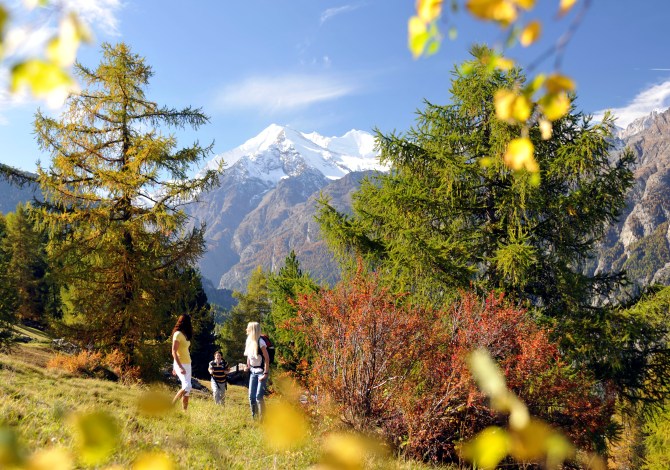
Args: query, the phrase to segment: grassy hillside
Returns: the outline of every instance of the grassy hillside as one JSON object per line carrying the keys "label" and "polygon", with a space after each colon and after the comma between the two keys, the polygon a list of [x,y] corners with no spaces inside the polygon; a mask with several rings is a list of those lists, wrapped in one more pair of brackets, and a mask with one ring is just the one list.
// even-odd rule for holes
{"label": "grassy hillside", "polygon": [[[76,377],[61,371],[46,368],[47,361],[54,354],[47,342],[48,338],[39,338],[39,332],[28,332],[34,338],[31,343],[18,346],[12,354],[0,354],[0,433],[6,437],[8,428],[17,433],[19,443],[27,456],[38,449],[64,448],[78,456],[80,467],[82,454],[78,447],[74,422],[82,413],[103,412],[111,416],[119,430],[119,442],[112,454],[99,469],[115,464],[125,468],[131,467],[138,457],[146,452],[159,451],[166,453],[178,468],[198,469],[203,468],[308,468],[319,462],[322,431],[312,431],[312,435],[306,444],[295,450],[275,453],[266,446],[261,427],[250,419],[245,387],[229,386],[225,407],[217,407],[208,393],[195,391],[187,413],[175,408],[160,416],[148,416],[138,412],[138,402],[149,389],[145,386],[125,386],[119,383],[89,378]],[[394,460],[369,462],[369,466],[375,468],[428,468],[421,465]],[[172,395],[177,389],[160,384],[159,389]],[[0,468],[3,449],[8,439],[0,439]],[[49,466],[50,470],[61,467]]]}

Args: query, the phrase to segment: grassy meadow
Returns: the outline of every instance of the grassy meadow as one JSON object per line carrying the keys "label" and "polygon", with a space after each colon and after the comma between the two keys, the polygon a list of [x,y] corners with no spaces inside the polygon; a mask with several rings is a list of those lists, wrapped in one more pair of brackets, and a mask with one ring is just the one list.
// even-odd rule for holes
{"label": "grassy meadow", "polygon": [[[324,460],[321,451],[325,430],[312,428],[304,444],[294,449],[275,452],[268,446],[261,426],[250,418],[245,387],[229,385],[225,406],[216,406],[208,392],[194,390],[187,413],[178,406],[157,415],[142,414],[139,403],[149,390],[170,396],[178,390],[165,384],[128,386],[120,383],[92,378],[78,377],[60,370],[47,368],[47,362],[55,353],[50,346],[48,338],[40,336],[39,332],[25,330],[34,341],[19,345],[9,354],[0,354],[0,426],[4,429],[5,443],[0,442],[0,468],[2,461],[3,444],[6,452],[8,429],[13,430],[18,440],[19,452],[28,457],[38,450],[59,448],[67,450],[74,460],[71,464],[78,468],[145,468],[137,462],[140,456],[155,452],[165,453],[173,464],[164,468],[228,468],[235,469],[258,468],[363,468],[355,458],[338,463]],[[76,431],[77,416],[85,416],[101,412],[109,416],[117,428],[118,440],[109,456],[93,464],[86,465]],[[419,469],[428,467],[418,463],[386,458],[368,458],[363,466],[367,468]],[[55,470],[69,466],[50,465],[41,467]],[[29,464],[24,468],[39,468]],[[269,397],[268,404],[277,398]]]}

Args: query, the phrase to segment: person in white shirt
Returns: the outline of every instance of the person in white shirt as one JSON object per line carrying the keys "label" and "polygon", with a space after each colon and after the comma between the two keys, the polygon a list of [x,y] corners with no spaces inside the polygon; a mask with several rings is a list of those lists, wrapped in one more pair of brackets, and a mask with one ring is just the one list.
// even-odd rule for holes
{"label": "person in white shirt", "polygon": [[269,366],[270,362],[266,343],[261,337],[261,330],[259,322],[249,322],[246,330],[247,336],[245,349],[246,363],[247,369],[250,373],[249,386],[249,398],[252,416],[253,419],[261,419],[264,411],[264,399],[265,389],[269,372]]}

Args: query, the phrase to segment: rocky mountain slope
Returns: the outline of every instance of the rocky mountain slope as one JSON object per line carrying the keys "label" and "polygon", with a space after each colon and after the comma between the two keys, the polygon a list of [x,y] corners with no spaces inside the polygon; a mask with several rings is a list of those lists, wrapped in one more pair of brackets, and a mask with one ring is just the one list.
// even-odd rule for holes
{"label": "rocky mountain slope", "polygon": [[329,252],[321,240],[313,217],[316,211],[315,202],[321,192],[331,195],[333,205],[346,209],[350,195],[358,185],[363,172],[383,170],[376,156],[373,136],[365,132],[353,130],[341,137],[323,137],[316,133],[304,134],[287,127],[272,125],[239,147],[216,157],[209,165],[216,166],[222,159],[225,168],[219,187],[199,196],[200,202],[191,205],[189,211],[195,224],[206,223],[207,252],[199,264],[202,274],[220,288],[244,289],[250,272],[259,265],[272,271],[283,265],[284,259],[294,249],[305,270],[320,280],[331,281],[336,270]]}
{"label": "rocky mountain slope", "polygon": [[5,214],[14,211],[18,203],[25,203],[41,197],[41,193],[38,186],[34,183],[26,182],[26,178],[33,178],[37,176],[29,173],[22,172],[6,165],[0,164],[0,213]]}
{"label": "rocky mountain slope", "polygon": [[633,122],[624,130],[620,132],[618,146],[627,146],[638,156],[634,172],[635,184],[628,197],[627,206],[618,224],[610,227],[598,258],[597,272],[607,272],[625,269],[628,273],[630,279],[641,285],[655,283],[670,284],[670,108],[664,112],[654,112]]}

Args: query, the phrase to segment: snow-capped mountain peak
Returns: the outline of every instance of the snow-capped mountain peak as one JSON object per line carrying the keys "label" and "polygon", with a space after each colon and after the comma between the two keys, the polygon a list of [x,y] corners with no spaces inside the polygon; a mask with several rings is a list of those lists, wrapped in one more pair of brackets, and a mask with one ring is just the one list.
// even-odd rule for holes
{"label": "snow-capped mountain peak", "polygon": [[624,129],[619,130],[617,133],[617,137],[622,140],[637,134],[645,130],[650,127],[654,120],[658,117],[659,113],[664,112],[661,110],[653,110],[650,114],[640,117],[634,120]]}
{"label": "snow-capped mountain peak", "polygon": [[387,170],[379,162],[375,147],[374,136],[364,131],[352,130],[340,137],[325,137],[315,132],[307,134],[286,126],[272,124],[257,135],[236,148],[218,155],[208,164],[208,168],[216,168],[222,160],[226,170],[244,178],[257,178],[274,185],[281,179],[299,174],[307,168],[317,170],[329,179],[338,179],[353,171],[370,170]]}

